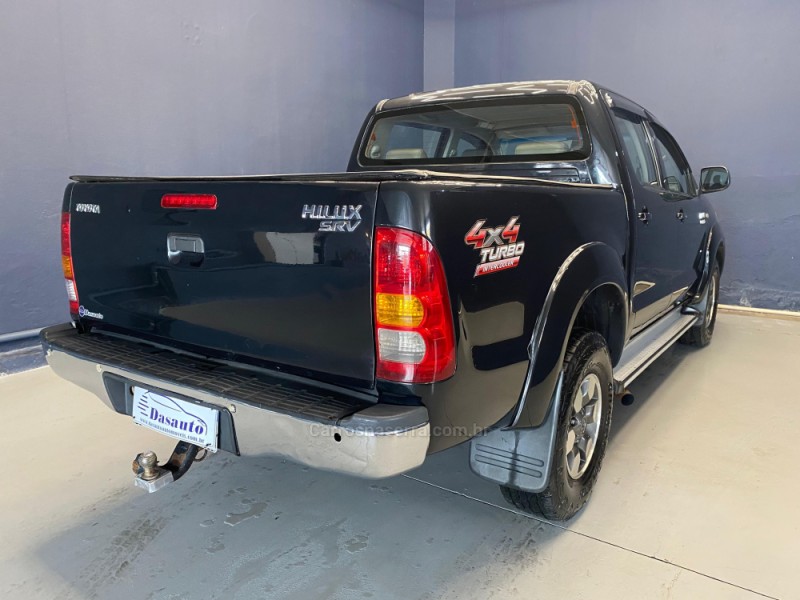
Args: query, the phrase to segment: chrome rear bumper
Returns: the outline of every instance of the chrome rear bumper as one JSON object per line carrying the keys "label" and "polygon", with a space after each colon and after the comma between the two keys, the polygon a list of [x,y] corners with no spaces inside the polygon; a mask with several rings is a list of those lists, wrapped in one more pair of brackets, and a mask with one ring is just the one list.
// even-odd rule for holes
{"label": "chrome rear bumper", "polygon": [[151,347],[147,345],[96,334],[80,334],[68,324],[42,330],[41,338],[48,362],[56,374],[95,394],[113,411],[131,415],[127,398],[133,384],[218,407],[232,422],[232,449],[248,456],[275,455],[315,468],[369,478],[389,477],[422,465],[427,453],[430,434],[427,411],[424,407],[375,404],[327,390],[318,390],[269,376]]}

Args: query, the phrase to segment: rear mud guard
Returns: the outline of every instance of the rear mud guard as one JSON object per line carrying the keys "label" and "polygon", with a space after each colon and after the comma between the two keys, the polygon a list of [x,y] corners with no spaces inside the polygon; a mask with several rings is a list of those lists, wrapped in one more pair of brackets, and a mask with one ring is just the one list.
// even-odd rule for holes
{"label": "rear mud guard", "polygon": [[559,376],[549,411],[544,421],[539,427],[522,429],[498,429],[472,439],[470,445],[470,466],[474,473],[485,479],[517,489],[533,493],[541,492],[546,486],[549,479],[561,400],[561,395],[564,375],[562,370]]}

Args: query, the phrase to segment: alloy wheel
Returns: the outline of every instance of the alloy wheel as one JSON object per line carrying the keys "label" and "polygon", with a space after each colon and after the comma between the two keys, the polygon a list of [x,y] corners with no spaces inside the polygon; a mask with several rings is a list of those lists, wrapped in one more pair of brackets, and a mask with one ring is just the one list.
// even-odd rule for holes
{"label": "alloy wheel", "polygon": [[569,476],[574,479],[578,479],[583,476],[590,464],[598,439],[603,407],[603,391],[599,376],[589,372],[577,388],[571,402],[571,414],[568,424],[569,428],[566,443],[566,465]]}

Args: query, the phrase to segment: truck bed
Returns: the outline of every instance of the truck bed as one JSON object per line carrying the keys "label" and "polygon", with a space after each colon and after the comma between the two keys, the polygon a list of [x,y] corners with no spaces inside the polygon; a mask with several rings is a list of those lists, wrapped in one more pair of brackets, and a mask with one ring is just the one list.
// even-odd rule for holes
{"label": "truck bed", "polygon": [[[527,178],[411,170],[348,173],[214,177],[133,177],[75,176],[65,198],[65,210],[71,218],[72,255],[81,309],[78,317],[87,327],[126,334],[226,360],[249,363],[360,389],[373,389],[375,366],[371,287],[372,240],[379,187],[387,182],[437,181],[519,184],[579,188],[588,186]],[[165,208],[160,204],[165,195],[214,195],[214,209]]]}

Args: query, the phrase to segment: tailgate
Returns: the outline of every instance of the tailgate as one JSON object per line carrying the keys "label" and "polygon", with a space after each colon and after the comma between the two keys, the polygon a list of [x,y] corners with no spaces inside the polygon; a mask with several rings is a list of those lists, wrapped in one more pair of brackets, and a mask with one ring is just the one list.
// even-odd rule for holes
{"label": "tailgate", "polygon": [[[346,384],[373,385],[375,364],[372,318],[371,275],[372,237],[378,182],[314,181],[307,178],[297,181],[208,180],[204,181],[124,181],[74,184],[70,201],[72,252],[83,323],[135,334],[169,345],[203,350],[205,355],[256,363]],[[163,208],[162,197],[173,194],[216,195],[215,209]]]}

